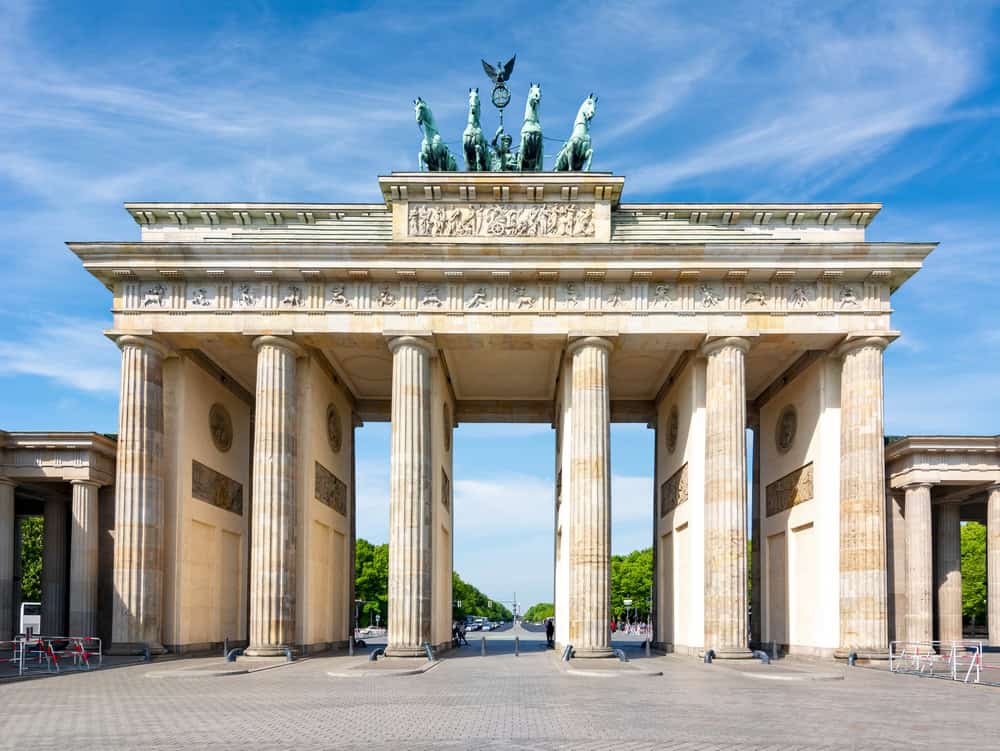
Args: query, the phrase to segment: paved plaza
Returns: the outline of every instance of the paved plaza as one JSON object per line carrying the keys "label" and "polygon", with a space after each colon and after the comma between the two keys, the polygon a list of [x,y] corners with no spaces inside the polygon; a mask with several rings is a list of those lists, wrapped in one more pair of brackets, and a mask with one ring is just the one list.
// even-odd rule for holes
{"label": "paved plaza", "polygon": [[[0,683],[0,748],[201,749],[292,748],[657,749],[867,749],[988,747],[1000,731],[996,710],[1000,689],[897,675],[874,669],[847,669],[827,663],[766,666],[744,661],[706,666],[694,659],[669,656],[643,659],[637,645],[627,649],[643,672],[602,676],[575,675],[562,670],[554,654],[526,637],[520,657],[513,654],[513,640],[490,634],[487,657],[480,656],[478,638],[424,674],[406,677],[329,677],[359,663],[359,657],[318,657],[246,675],[206,678],[202,668],[220,664],[218,657],[165,661],[43,679]],[[649,669],[662,670],[662,676],[648,676]],[[198,677],[179,677],[192,669]]]}

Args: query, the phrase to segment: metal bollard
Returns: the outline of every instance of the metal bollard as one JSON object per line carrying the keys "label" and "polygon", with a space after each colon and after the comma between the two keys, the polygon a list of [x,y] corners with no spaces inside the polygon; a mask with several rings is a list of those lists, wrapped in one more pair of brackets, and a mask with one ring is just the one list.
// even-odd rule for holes
{"label": "metal bollard", "polygon": [[148,643],[143,643],[143,658],[144,662],[151,662],[151,655],[150,648]]}
{"label": "metal bollard", "polygon": [[613,654],[618,657],[621,662],[629,662],[629,660],[622,648],[613,648]]}
{"label": "metal bollard", "polygon": [[425,652],[427,656],[428,661],[433,662],[435,661],[431,645],[426,641],[423,646],[424,646]]}
{"label": "metal bollard", "polygon": [[284,646],[284,651],[286,659],[286,662],[290,662],[294,661],[294,657],[291,650],[290,646]]}
{"label": "metal bollard", "polygon": [[481,656],[486,656],[486,641],[485,637],[481,637]]}
{"label": "metal bollard", "polygon": [[651,644],[649,639],[647,639],[644,644],[645,657],[651,657]]}
{"label": "metal bollard", "polygon": [[224,656],[228,655],[229,651],[229,646],[228,637],[224,637],[223,648],[223,654]]}
{"label": "metal bollard", "polygon": [[765,651],[761,650],[754,650],[752,653],[754,657],[760,659],[762,664],[770,664],[770,657]]}
{"label": "metal bollard", "polygon": [[703,660],[704,664],[712,664],[712,661],[715,656],[714,650],[710,649],[705,651]]}
{"label": "metal bollard", "polygon": [[561,660],[567,662],[572,658],[573,650],[572,645],[567,644],[564,649],[564,650]]}
{"label": "metal bollard", "polygon": [[384,647],[380,647],[373,650],[369,653],[368,660],[375,663],[380,655],[384,656],[385,649]]}
{"label": "metal bollard", "polygon": [[355,647],[353,634],[349,636],[348,652],[348,656],[354,657],[354,647]]}
{"label": "metal bollard", "polygon": [[226,662],[235,662],[237,657],[243,655],[243,648],[234,648],[226,653],[225,658]]}
{"label": "metal bollard", "polygon": [[516,636],[514,645],[515,651],[515,657],[519,656],[519,637]]}

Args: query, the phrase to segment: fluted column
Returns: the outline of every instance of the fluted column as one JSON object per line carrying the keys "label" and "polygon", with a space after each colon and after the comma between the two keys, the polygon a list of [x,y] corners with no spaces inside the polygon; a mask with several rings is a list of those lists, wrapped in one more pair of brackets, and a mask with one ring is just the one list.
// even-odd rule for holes
{"label": "fluted column", "polygon": [[860,337],[849,341],[839,350],[842,357],[841,388],[840,572],[840,647],[836,652],[837,657],[847,657],[853,650],[863,659],[885,659],[888,655],[888,627],[883,412],[883,351],[889,342],[882,337]]}
{"label": "fluted column", "polygon": [[72,481],[72,524],[70,550],[70,575],[69,634],[76,636],[97,636],[97,626],[98,550],[99,546],[98,517],[98,498],[99,484],[87,481]]}
{"label": "fluted column", "polygon": [[990,645],[1000,646],[1000,483],[988,489],[987,512],[987,595],[988,601],[987,610],[988,634]]}
{"label": "fluted column", "polygon": [[253,526],[250,580],[250,642],[245,654],[253,656],[276,656],[284,653],[284,648],[295,644],[296,614],[296,503],[295,480],[297,452],[296,439],[297,412],[296,359],[305,353],[291,340],[274,336],[260,336],[253,343],[257,356],[253,458],[252,521]]}
{"label": "fluted column", "polygon": [[752,430],[753,442],[751,478],[751,549],[750,640],[756,643],[761,641],[763,616],[761,601],[762,587],[761,544],[761,507],[760,484],[761,458],[759,413],[748,416],[748,421]]}
{"label": "fluted column", "polygon": [[751,345],[745,338],[727,337],[706,343],[701,352],[707,357],[704,521],[705,527],[704,648],[714,650],[717,658],[743,658],[752,656],[747,646],[746,535],[746,423],[745,357]]}
{"label": "fluted column", "polygon": [[587,337],[570,343],[566,353],[571,357],[570,396],[572,415],[571,433],[570,532],[569,640],[577,657],[606,657],[611,655],[610,622],[610,545],[611,523],[610,460],[610,403],[608,379],[608,362],[612,344],[607,339]]}
{"label": "fluted column", "polygon": [[67,572],[68,550],[67,527],[68,507],[64,501],[50,499],[44,503],[44,511],[41,613],[41,632],[45,635],[66,635],[67,627]]}
{"label": "fluted column", "polygon": [[114,607],[112,615],[112,653],[121,654],[141,653],[145,644],[153,654],[164,652],[161,641],[162,610],[164,482],[163,477],[163,359],[166,351],[151,339],[129,335],[117,339],[122,354],[115,497],[114,580]]}
{"label": "fluted column", "polygon": [[946,503],[938,506],[936,537],[937,572],[938,632],[939,641],[957,641],[962,639],[962,598],[960,505],[956,503]]}
{"label": "fluted column", "polygon": [[5,478],[0,478],[0,641],[10,640],[17,629],[14,622],[15,605],[14,600],[14,559],[16,546],[15,541],[15,500],[14,496],[15,484]]}
{"label": "fluted column", "polygon": [[430,361],[434,351],[431,343],[416,337],[402,336],[391,339],[388,346],[393,355],[391,409],[390,495],[388,637],[387,655],[397,657],[424,656],[423,644],[431,641],[432,532],[431,405]]}
{"label": "fluted column", "polygon": [[933,638],[933,544],[931,510],[931,487],[927,484],[918,484],[905,487],[905,531],[907,608],[905,638],[913,642],[930,642]]}

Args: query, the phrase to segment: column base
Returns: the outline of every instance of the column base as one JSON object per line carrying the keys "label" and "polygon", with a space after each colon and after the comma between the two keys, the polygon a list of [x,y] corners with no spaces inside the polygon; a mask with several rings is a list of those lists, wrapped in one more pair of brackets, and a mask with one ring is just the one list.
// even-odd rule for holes
{"label": "column base", "polygon": [[598,648],[578,648],[574,647],[573,652],[573,659],[587,659],[606,658],[615,657],[614,653],[610,647],[606,648],[596,647]]}
{"label": "column base", "polygon": [[293,655],[298,654],[298,650],[293,646],[287,645],[253,645],[244,650],[244,655],[248,657],[283,657],[286,653],[286,648],[290,649]]}
{"label": "column base", "polygon": [[[103,653],[112,656],[131,656],[144,655],[147,643],[112,643]],[[158,655],[165,654],[167,651],[163,645],[158,642],[148,643],[149,653],[152,655]]]}
{"label": "column base", "polygon": [[398,645],[386,647],[385,656],[390,657],[418,658],[422,658],[426,659],[427,655],[423,646],[403,646]]}
{"label": "column base", "polygon": [[[752,659],[754,655],[749,648],[743,647],[731,647],[729,648],[710,648],[714,653],[714,659],[727,660]],[[699,656],[704,657],[705,651],[702,651]]]}
{"label": "column base", "polygon": [[852,648],[842,647],[834,650],[834,658],[838,660],[847,660],[852,652],[856,654],[858,660],[889,660],[889,652],[887,648]]}

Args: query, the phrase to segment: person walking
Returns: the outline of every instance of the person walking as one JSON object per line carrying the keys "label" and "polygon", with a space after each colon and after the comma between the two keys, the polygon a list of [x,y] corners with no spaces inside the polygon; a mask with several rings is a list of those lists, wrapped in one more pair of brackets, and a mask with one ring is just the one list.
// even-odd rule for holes
{"label": "person walking", "polygon": [[546,624],[545,629],[546,633],[547,647],[550,648],[554,648],[554,620],[551,618],[546,619]]}

